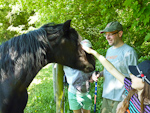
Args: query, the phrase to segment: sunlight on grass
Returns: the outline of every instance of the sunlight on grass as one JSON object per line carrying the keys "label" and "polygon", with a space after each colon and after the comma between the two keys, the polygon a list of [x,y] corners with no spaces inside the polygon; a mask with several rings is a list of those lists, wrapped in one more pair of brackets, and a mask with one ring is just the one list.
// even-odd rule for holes
{"label": "sunlight on grass", "polygon": [[34,112],[41,113],[55,113],[55,107],[57,106],[55,106],[53,90],[53,79],[52,70],[52,66],[53,65],[49,64],[44,67],[40,71],[36,76],[28,88],[28,93],[29,97],[28,98],[28,102],[26,108],[24,112],[27,113],[36,113]]}
{"label": "sunlight on grass", "polygon": [[41,80],[36,79],[34,80],[33,80],[32,84],[37,84],[41,83]]}

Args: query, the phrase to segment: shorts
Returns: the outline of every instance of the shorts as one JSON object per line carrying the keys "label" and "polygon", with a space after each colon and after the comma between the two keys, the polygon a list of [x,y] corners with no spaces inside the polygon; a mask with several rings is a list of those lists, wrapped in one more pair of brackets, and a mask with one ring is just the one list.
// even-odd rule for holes
{"label": "shorts", "polygon": [[116,109],[118,105],[120,102],[121,101],[114,101],[109,99],[103,98],[103,101],[101,109],[101,113],[116,113]]}
{"label": "shorts", "polygon": [[91,110],[92,103],[91,96],[89,93],[85,93],[84,95],[78,94],[74,94],[68,91],[68,94],[69,106],[71,110],[78,110],[82,108],[86,110]]}

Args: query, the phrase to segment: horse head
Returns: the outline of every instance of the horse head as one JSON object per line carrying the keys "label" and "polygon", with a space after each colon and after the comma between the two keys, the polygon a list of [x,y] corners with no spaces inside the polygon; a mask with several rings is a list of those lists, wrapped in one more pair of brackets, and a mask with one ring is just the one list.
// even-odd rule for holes
{"label": "horse head", "polygon": [[65,22],[66,23],[56,25],[52,27],[53,26],[46,25],[42,27],[46,30],[49,42],[51,46],[51,48],[49,52],[50,53],[49,60],[51,62],[53,62],[68,66],[72,68],[78,69],[83,71],[85,72],[89,72],[94,71],[95,67],[95,61],[93,56],[86,53],[82,48],[80,42],[79,36],[76,30],[71,27],[70,26],[71,20],[69,20]]}

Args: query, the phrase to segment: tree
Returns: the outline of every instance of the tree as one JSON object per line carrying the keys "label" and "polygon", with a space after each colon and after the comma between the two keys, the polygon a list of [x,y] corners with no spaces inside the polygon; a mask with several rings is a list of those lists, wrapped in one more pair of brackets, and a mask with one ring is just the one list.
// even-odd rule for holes
{"label": "tree", "polygon": [[0,11],[1,35],[1,40],[7,40],[16,35],[18,35],[28,31],[32,28],[36,28],[46,23],[53,22],[57,23],[61,23],[69,19],[72,19],[72,26],[78,31],[81,36],[91,40],[94,48],[104,55],[105,55],[106,49],[109,47],[105,38],[98,31],[102,29],[111,21],[117,21],[121,22],[124,28],[124,38],[125,42],[135,48],[138,53],[140,59],[149,58],[149,51],[150,29],[149,31],[150,25],[149,17],[150,15],[150,2],[147,0],[122,0],[124,1],[116,0],[95,0],[97,1],[89,0],[81,0],[83,1],[75,0],[67,0],[63,1],[59,0],[29,0],[28,1],[20,0],[6,1],[1,2]]}

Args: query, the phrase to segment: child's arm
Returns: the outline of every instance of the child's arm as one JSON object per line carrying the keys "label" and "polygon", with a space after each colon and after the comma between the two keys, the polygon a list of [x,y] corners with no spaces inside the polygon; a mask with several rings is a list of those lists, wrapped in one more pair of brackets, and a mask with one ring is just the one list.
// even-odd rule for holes
{"label": "child's arm", "polygon": [[94,50],[90,48],[83,46],[82,47],[87,53],[92,54],[96,57],[107,70],[108,71],[116,78],[122,83],[124,84],[124,80],[125,76],[116,69],[113,65],[114,64],[112,64],[103,56],[99,54]]}

